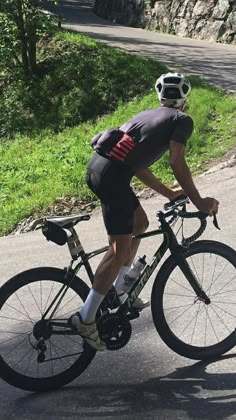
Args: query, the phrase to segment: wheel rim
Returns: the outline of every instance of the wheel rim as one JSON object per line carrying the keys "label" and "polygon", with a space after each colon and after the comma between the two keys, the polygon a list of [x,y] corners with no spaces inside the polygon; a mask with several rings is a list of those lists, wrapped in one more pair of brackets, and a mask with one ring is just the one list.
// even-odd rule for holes
{"label": "wheel rim", "polygon": [[[65,335],[54,335],[50,325],[46,326],[45,322],[41,321],[42,315],[62,286],[62,282],[49,280],[37,280],[20,287],[3,302],[0,314],[1,325],[0,330],[0,351],[1,357],[5,364],[17,373],[29,378],[42,379],[50,378],[59,375],[72,367],[78,360],[84,351],[84,346],[83,341],[80,336],[76,335],[69,336]],[[82,306],[82,300],[78,294],[71,288],[69,288],[53,317],[54,320],[67,319]],[[37,359],[40,353],[44,353],[46,357]],[[43,346],[46,346],[46,351],[42,351]],[[41,348],[38,344],[41,338]]]}
{"label": "wheel rim", "polygon": [[236,274],[235,265],[221,256],[215,253],[205,252],[199,252],[187,257],[187,261],[200,284],[210,299],[210,303],[208,306],[198,298],[178,266],[174,268],[165,286],[163,297],[163,311],[166,322],[173,335],[186,344],[200,349],[217,345],[231,335],[235,333],[236,309]]}

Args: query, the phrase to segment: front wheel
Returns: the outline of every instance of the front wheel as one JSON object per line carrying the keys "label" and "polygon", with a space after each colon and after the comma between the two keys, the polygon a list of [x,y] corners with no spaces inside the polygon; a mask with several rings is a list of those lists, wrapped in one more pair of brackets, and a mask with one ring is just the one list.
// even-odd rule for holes
{"label": "front wheel", "polygon": [[217,357],[227,352],[236,345],[236,252],[228,246],[218,242],[204,240],[193,243],[186,251],[185,258],[200,285],[210,300],[209,305],[198,297],[172,256],[168,258],[161,268],[155,280],[152,291],[151,306],[154,323],[159,334],[163,340],[173,351],[187,358],[201,360]]}
{"label": "front wheel", "polygon": [[[25,271],[15,276],[2,286],[0,290],[0,317],[1,321],[0,348],[0,375],[3,380],[16,387],[30,391],[43,391],[58,388],[72,381],[84,371],[94,358],[96,351],[86,344],[79,335],[66,335],[65,332],[70,333],[67,322],[68,318],[81,307],[89,292],[88,286],[78,277],[74,277],[72,282],[65,280],[65,271],[55,268],[47,268],[43,267]],[[63,290],[67,293],[58,295]],[[50,313],[54,315],[50,321]],[[55,313],[52,312],[56,305]]]}

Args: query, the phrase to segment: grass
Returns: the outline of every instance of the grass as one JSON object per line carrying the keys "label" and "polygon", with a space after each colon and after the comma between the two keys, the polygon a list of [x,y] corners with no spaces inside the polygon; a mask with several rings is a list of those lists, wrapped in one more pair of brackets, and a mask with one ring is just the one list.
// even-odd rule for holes
{"label": "grass", "polygon": [[62,31],[47,40],[41,40],[38,49],[38,61],[37,72],[33,79],[28,82],[24,81],[16,73],[0,75],[0,136],[10,137],[17,132],[30,133],[47,128],[57,132],[114,111],[120,101],[125,102],[139,95],[145,94],[153,85],[157,77],[166,70],[165,66],[153,60],[148,60],[99,43],[83,35]]}
{"label": "grass", "polygon": [[[115,111],[91,121],[84,122],[76,126],[57,133],[47,129],[27,135],[17,134],[13,140],[6,139],[1,141],[0,146],[1,159],[0,164],[0,234],[8,234],[19,221],[37,211],[41,211],[59,197],[75,196],[83,200],[91,199],[91,194],[84,181],[84,177],[87,163],[93,153],[90,144],[91,138],[97,133],[109,127],[117,127],[141,110],[158,107],[158,102],[154,89],[146,89],[146,93],[137,96],[128,102],[120,99]],[[193,135],[188,145],[187,159],[194,174],[198,173],[208,160],[221,156],[235,144],[236,126],[236,98],[225,95],[217,89],[210,86],[197,77],[191,77],[192,90],[187,112],[193,117],[195,126]],[[164,183],[171,184],[173,180],[173,175],[168,164],[168,153],[161,160],[153,165],[152,170]],[[142,66],[147,75],[150,70],[150,60],[142,60]],[[129,59],[128,55],[126,65],[126,72],[128,71]],[[75,36],[68,35],[71,39]],[[114,54],[112,48],[110,54]],[[131,62],[133,67],[133,56]]]}

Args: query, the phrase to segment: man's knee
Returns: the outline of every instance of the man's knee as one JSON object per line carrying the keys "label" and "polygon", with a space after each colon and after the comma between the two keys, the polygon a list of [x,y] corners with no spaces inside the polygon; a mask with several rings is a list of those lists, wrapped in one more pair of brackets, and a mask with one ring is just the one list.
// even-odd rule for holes
{"label": "man's knee", "polygon": [[112,258],[114,262],[117,266],[122,266],[126,264],[127,259],[131,258],[133,250],[132,249],[132,235],[120,235],[120,237],[115,240],[116,241],[110,239],[110,244],[112,251]]}
{"label": "man's knee", "polygon": [[135,213],[134,223],[134,227],[133,232],[135,235],[145,232],[149,225],[149,222],[147,216],[145,212],[141,206],[139,206]]}

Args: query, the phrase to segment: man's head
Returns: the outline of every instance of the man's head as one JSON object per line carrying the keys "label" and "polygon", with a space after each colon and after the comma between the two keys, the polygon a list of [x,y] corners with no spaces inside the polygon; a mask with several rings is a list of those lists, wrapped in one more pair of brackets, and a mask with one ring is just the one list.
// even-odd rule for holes
{"label": "man's head", "polygon": [[180,109],[183,109],[187,96],[191,92],[191,87],[190,83],[183,75],[176,73],[168,73],[160,76],[157,80],[155,84],[155,88],[162,107],[163,106],[172,107]]}

